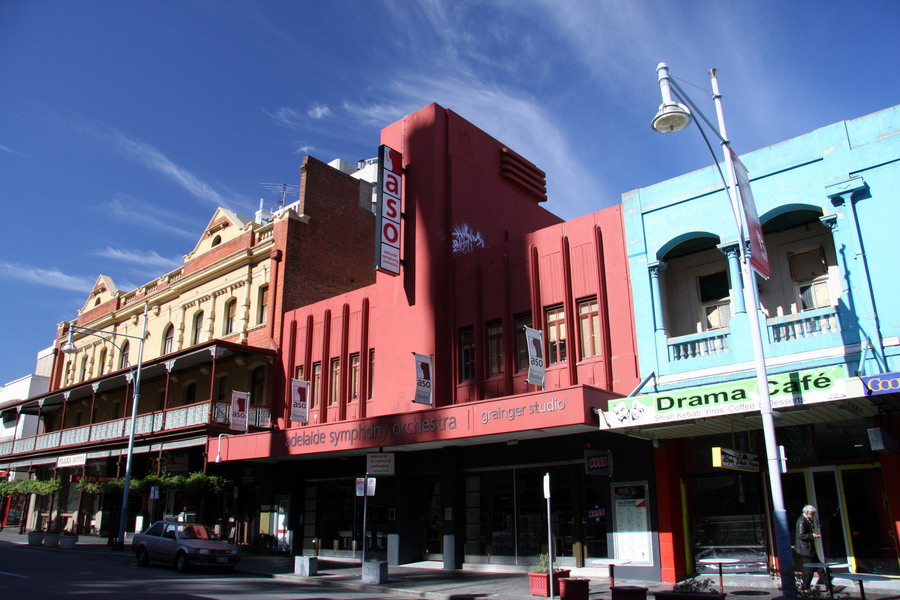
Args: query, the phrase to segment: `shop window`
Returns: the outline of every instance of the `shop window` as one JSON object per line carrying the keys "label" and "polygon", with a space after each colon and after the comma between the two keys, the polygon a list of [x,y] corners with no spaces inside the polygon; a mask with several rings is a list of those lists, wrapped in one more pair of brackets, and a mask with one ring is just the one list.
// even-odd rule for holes
{"label": "shop window", "polygon": [[466,327],[459,331],[458,349],[459,351],[459,382],[473,380],[475,376],[475,354],[474,331],[474,327]]}
{"label": "shop window", "polygon": [[340,388],[340,362],[339,358],[332,358],[330,364],[330,376],[329,405],[334,405],[338,403]]}
{"label": "shop window", "polygon": [[600,327],[598,305],[596,297],[580,300],[577,305],[582,359],[600,355],[600,342],[599,331]]}
{"label": "shop window", "polygon": [[527,339],[525,333],[525,327],[532,327],[532,321],[530,313],[518,315],[515,318],[516,350],[516,367],[517,371],[527,370],[529,366],[529,357],[527,343]]}
{"label": "shop window", "polygon": [[199,311],[193,316],[192,333],[192,344],[195,345],[201,343],[202,339],[202,331],[203,327],[204,315],[203,311]]}
{"label": "shop window", "polygon": [[358,400],[360,385],[360,355],[356,353],[350,355],[349,359],[350,365],[350,378],[349,401],[352,402]]}
{"label": "shop window", "polygon": [[545,331],[547,338],[548,347],[547,364],[550,365],[560,363],[566,360],[567,353],[566,340],[566,330],[565,313],[562,305],[546,308],[546,326]]}
{"label": "shop window", "polygon": [[503,335],[503,329],[501,321],[497,320],[487,324],[486,330],[487,352],[487,373],[489,377],[502,374],[504,370]]}
{"label": "shop window", "polygon": [[709,331],[723,329],[729,327],[731,315],[729,278],[725,270],[708,275],[697,277],[701,309],[701,320],[703,331]]}
{"label": "shop window", "polygon": [[312,409],[318,406],[321,393],[322,376],[321,369],[321,362],[317,362],[313,364],[312,371],[311,392],[310,405]]}
{"label": "shop window", "polygon": [[827,307],[830,303],[830,297],[828,289],[828,273],[823,248],[818,247],[804,252],[788,254],[788,260],[799,310],[804,311]]}
{"label": "shop window", "polygon": [[173,325],[169,324],[167,327],[164,334],[162,354],[168,354],[173,351],[174,329]]}
{"label": "shop window", "polygon": [[259,289],[258,296],[257,323],[261,325],[267,323],[268,307],[269,298],[268,291],[268,286],[263,286]]}
{"label": "shop window", "polygon": [[236,330],[236,309],[237,303],[236,299],[231,299],[226,303],[225,310],[225,321],[223,334],[233,334]]}

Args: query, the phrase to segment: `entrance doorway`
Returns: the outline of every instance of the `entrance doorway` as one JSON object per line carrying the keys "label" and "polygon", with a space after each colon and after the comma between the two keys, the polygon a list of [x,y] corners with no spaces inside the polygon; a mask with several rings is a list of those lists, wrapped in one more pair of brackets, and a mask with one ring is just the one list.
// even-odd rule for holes
{"label": "entrance doorway", "polygon": [[788,472],[783,477],[784,498],[791,525],[798,519],[804,505],[811,504],[817,508],[817,529],[822,536],[817,542],[817,549],[822,559],[829,562],[849,562],[856,572],[887,574],[899,574],[896,543],[891,534],[891,521],[887,512],[881,467],[876,464],[816,467]]}

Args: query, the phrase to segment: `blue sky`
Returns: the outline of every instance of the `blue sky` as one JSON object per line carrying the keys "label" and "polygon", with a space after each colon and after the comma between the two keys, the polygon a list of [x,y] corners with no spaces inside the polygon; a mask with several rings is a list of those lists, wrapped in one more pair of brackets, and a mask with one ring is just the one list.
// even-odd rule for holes
{"label": "blue sky", "polygon": [[881,0],[712,1],[708,0],[528,0],[266,1],[0,0],[0,197],[8,217],[0,245],[0,385],[32,372],[37,351],[52,345],[57,323],[73,318],[99,274],[110,275],[121,290],[130,290],[175,268],[194,244],[218,204],[250,216],[264,197],[268,205],[278,200],[260,182],[297,184],[302,156],[354,161],[375,156],[381,128],[433,101],[450,108],[530,159],[548,173],[549,209],[567,220],[619,202],[621,194],[711,164],[711,156],[696,131],[665,137],[648,127],[660,101],[655,68],[665,60],[695,101],[712,116],[706,71],[717,66],[730,137],[739,155],[838,121],[862,116],[900,102],[896,62],[900,2]]}

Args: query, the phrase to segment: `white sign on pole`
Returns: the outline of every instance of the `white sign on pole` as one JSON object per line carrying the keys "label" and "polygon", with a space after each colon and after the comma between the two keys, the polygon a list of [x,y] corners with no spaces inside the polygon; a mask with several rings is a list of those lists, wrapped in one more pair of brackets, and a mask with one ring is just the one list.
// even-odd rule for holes
{"label": "white sign on pole", "polygon": [[413,353],[415,362],[416,376],[416,389],[413,402],[433,406],[433,357],[417,353]]}
{"label": "white sign on pole", "polygon": [[291,379],[291,422],[307,423],[309,414],[309,381],[295,379]]}
{"label": "white sign on pole", "polygon": [[360,497],[365,496],[374,496],[376,488],[376,478],[372,477],[366,478],[356,478],[356,496]]}
{"label": "white sign on pole", "polygon": [[234,430],[247,432],[248,428],[249,393],[244,392],[232,391],[230,428]]}
{"label": "white sign on pole", "polygon": [[525,327],[526,344],[528,351],[529,362],[528,375],[526,381],[530,384],[544,387],[545,367],[543,341],[543,331]]}

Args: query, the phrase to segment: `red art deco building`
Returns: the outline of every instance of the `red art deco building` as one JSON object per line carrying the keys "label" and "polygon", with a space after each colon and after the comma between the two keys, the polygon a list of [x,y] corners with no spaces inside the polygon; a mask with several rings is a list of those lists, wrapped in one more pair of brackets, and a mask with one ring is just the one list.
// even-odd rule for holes
{"label": "red art deco building", "polygon": [[[236,481],[235,513],[263,505],[259,525],[296,554],[358,557],[366,538],[366,557],[379,556],[394,564],[434,559],[453,569],[468,563],[532,565],[551,541],[561,564],[590,567],[593,559],[615,557],[630,560],[629,572],[637,577],[659,578],[659,550],[650,503],[654,477],[651,445],[644,440],[599,431],[597,411],[610,399],[628,394],[639,384],[621,207],[616,206],[566,223],[543,208],[545,174],[524,158],[449,110],[432,104],[383,129],[381,142],[402,155],[402,209],[399,275],[379,272],[374,284],[289,311],[283,319],[280,382],[273,401],[274,429],[210,440],[206,453],[222,464],[209,467]],[[544,388],[528,384],[524,326],[543,331],[547,363]],[[433,357],[433,397],[431,405],[417,404],[414,353]],[[291,421],[289,378],[310,381],[310,413],[307,423]],[[356,481],[368,471],[378,476],[374,497],[357,497]],[[549,473],[552,518],[549,528],[543,481]]]}

